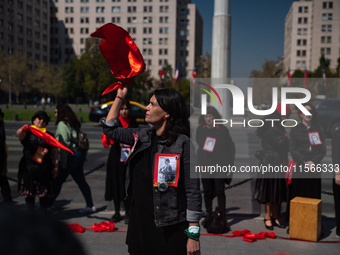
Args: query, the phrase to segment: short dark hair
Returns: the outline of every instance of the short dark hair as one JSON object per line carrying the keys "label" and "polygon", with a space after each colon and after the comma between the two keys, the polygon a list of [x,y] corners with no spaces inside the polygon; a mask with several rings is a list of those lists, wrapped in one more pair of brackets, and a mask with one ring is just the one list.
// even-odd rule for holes
{"label": "short dark hair", "polygon": [[190,126],[188,118],[187,108],[184,100],[180,93],[176,90],[172,88],[161,89],[155,90],[154,94],[159,105],[163,110],[169,114],[169,116],[167,119],[166,125],[162,135],[164,137],[167,139],[167,145],[173,144],[177,139],[179,134],[184,134],[190,137]]}

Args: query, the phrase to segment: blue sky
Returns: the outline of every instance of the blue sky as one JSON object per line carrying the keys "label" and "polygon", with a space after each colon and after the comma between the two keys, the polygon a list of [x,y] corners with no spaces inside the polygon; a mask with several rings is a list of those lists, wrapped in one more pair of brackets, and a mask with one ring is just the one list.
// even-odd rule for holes
{"label": "blue sky", "polygon": [[[231,77],[236,78],[244,78],[249,77],[251,70],[261,70],[261,67],[265,60],[275,60],[279,57],[283,57],[284,41],[284,25],[285,17],[293,1],[291,0],[231,0],[231,21],[232,25],[231,32]],[[207,51],[211,54],[212,29],[212,25],[214,6],[214,0],[192,0],[192,3],[195,3],[203,19],[204,26],[203,29],[203,54]]]}

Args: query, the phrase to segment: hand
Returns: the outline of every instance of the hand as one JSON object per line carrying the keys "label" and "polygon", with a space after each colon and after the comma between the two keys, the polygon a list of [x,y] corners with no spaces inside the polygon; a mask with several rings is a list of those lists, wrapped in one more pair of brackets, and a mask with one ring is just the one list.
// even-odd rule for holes
{"label": "hand", "polygon": [[187,245],[187,254],[190,255],[200,255],[200,242],[198,241],[196,241],[190,238],[188,238]]}
{"label": "hand", "polygon": [[335,177],[335,183],[338,185],[340,185],[340,175],[336,176]]}
{"label": "hand", "polygon": [[128,91],[126,86],[125,88],[124,86],[123,90],[122,88],[118,88],[117,92],[117,96],[124,98],[125,98],[125,97]]}

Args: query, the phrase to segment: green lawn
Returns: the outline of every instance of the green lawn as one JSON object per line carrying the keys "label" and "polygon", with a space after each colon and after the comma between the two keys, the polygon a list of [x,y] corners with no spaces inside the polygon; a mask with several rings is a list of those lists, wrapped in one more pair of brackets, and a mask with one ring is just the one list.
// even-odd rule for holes
{"label": "green lawn", "polygon": [[[13,120],[13,115],[18,115],[18,120],[21,121],[29,121],[30,123],[32,116],[40,109],[2,109],[2,110],[4,113],[4,120]],[[89,112],[75,112],[75,114],[79,117],[81,116],[83,120],[83,123],[87,122],[91,122],[89,120]],[[53,110],[45,110],[50,117],[51,118],[51,122],[53,122],[55,121],[54,110],[54,108],[50,108],[53,109]]]}

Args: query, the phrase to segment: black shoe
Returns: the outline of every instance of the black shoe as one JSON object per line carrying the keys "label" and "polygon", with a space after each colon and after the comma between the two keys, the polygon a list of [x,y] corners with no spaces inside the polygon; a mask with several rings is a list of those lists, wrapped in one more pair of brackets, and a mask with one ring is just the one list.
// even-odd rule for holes
{"label": "black shoe", "polygon": [[264,224],[266,228],[266,229],[271,230],[273,230],[273,226],[267,226],[266,223],[267,221],[271,221],[271,219],[264,219]]}
{"label": "black shoe", "polygon": [[209,213],[201,223],[201,225],[205,228],[206,228],[210,225],[213,220],[213,214],[211,213]]}
{"label": "black shoe", "polygon": [[285,228],[286,226],[285,225],[281,225],[278,219],[272,219],[272,224],[274,227]]}
{"label": "black shoe", "polygon": [[120,214],[114,214],[111,219],[112,219],[112,221],[116,223],[121,221],[123,219]]}

